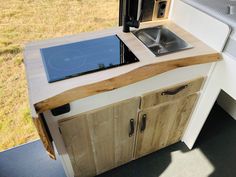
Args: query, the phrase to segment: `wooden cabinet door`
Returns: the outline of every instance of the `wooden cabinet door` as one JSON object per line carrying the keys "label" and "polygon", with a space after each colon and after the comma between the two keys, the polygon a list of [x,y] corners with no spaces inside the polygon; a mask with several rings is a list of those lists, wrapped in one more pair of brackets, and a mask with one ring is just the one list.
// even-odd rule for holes
{"label": "wooden cabinet door", "polygon": [[63,121],[60,121],[59,124],[60,129],[66,149],[68,154],[73,168],[74,174],[75,177],[91,177],[96,175],[96,171],[94,159],[93,155],[93,151],[91,139],[89,131],[88,120],[87,122],[86,114],[83,114],[72,117],[71,119]]}
{"label": "wooden cabinet door", "polygon": [[[75,176],[86,177],[101,173],[132,160],[134,150],[136,126],[137,122],[137,116],[140,100],[140,98],[134,98],[96,110],[85,113],[59,122],[59,124],[64,142],[74,170]],[[133,134],[130,134],[132,124],[134,125]]]}
{"label": "wooden cabinet door", "polygon": [[135,158],[138,158],[142,156],[150,153],[167,146],[177,142],[180,140],[184,131],[189,118],[196,101],[198,94],[192,94],[192,95],[185,97],[179,99],[174,101],[165,103],[160,105],[142,110],[139,115],[139,124],[137,132],[137,140],[136,147]]}

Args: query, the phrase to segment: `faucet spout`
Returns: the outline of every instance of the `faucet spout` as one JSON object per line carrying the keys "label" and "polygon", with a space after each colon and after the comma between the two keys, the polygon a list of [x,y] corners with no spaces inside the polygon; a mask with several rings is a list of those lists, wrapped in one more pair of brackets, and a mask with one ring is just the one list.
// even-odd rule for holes
{"label": "faucet spout", "polygon": [[[139,28],[141,16],[141,4],[143,3],[140,3],[142,0],[123,0],[123,32],[130,32],[130,27],[132,27]],[[134,3],[134,4],[131,4],[131,1]]]}

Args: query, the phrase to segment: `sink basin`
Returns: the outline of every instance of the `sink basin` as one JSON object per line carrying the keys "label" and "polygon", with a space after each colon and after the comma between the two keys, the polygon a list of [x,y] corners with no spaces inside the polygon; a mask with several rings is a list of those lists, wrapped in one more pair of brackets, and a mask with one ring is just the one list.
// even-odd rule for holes
{"label": "sink basin", "polygon": [[133,32],[133,33],[138,39],[144,43],[146,47],[150,49],[156,56],[158,56],[187,49],[192,48],[192,46],[190,45],[182,39],[168,29],[163,26],[156,26],[158,27],[154,27],[142,29],[134,31]]}

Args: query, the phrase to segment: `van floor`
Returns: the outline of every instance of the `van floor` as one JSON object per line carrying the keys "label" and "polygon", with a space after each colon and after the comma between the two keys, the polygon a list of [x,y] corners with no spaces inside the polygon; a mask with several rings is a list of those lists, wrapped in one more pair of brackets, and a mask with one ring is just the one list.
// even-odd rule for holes
{"label": "van floor", "polygon": [[[96,177],[179,177],[236,177],[236,168],[235,164],[236,160],[236,121],[231,117],[220,107],[216,104],[213,108],[193,149],[189,151],[185,144],[180,142],[151,154],[122,166],[114,169]],[[61,164],[58,160],[56,161],[50,160],[44,150],[40,141],[39,140],[0,153],[0,177],[66,177]]]}

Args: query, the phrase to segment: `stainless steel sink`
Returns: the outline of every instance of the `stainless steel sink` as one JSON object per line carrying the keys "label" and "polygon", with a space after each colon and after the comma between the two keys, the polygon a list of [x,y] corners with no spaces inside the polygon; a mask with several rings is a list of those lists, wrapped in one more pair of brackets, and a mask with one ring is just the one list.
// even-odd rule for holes
{"label": "stainless steel sink", "polygon": [[145,44],[147,48],[148,48],[157,56],[158,56],[187,49],[192,48],[192,46],[190,45],[175,34],[168,29],[163,26],[156,26],[158,27],[154,27],[142,29],[134,31],[133,32],[134,35],[141,41]]}

